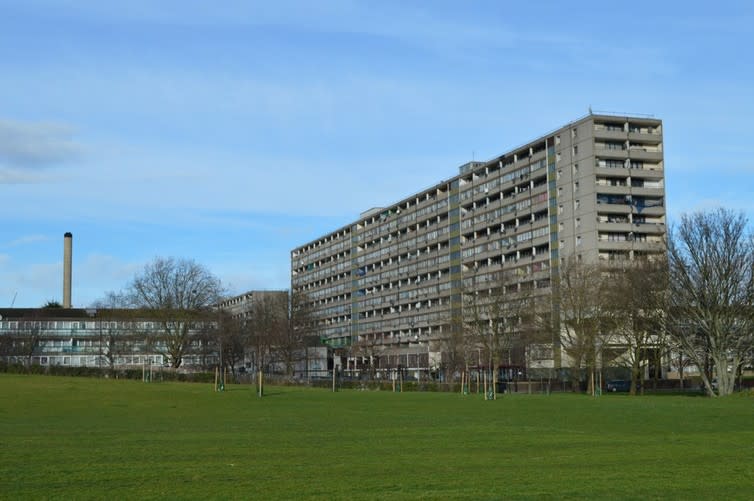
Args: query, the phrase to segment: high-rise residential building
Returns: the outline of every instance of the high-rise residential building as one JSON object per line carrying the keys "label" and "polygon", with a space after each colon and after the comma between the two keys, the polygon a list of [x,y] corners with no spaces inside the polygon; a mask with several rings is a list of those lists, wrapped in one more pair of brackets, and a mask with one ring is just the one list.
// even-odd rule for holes
{"label": "high-rise residential building", "polygon": [[662,121],[651,117],[591,114],[488,161],[463,164],[457,175],[391,204],[363,212],[357,220],[291,251],[292,290],[305,293],[312,303],[319,336],[328,344],[350,354],[349,366],[358,367],[368,356],[371,366],[429,370],[442,364],[445,341],[454,329],[454,319],[463,314],[464,294],[494,283],[511,290],[548,295],[563,259],[570,257],[587,262],[623,260],[664,252],[666,229]]}

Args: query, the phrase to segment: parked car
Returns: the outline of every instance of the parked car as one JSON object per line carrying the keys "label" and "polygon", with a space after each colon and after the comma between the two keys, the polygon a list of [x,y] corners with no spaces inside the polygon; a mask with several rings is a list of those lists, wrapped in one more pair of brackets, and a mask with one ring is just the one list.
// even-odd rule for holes
{"label": "parked car", "polygon": [[611,380],[606,382],[606,392],[630,392],[631,381],[629,380]]}

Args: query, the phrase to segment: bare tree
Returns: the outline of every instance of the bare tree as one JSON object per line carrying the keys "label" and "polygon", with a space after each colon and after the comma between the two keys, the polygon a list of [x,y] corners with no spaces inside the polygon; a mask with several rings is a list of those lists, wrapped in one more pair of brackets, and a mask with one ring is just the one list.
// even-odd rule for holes
{"label": "bare tree", "polygon": [[231,316],[228,312],[222,311],[216,312],[216,320],[211,327],[212,331],[215,335],[217,346],[217,350],[220,356],[221,368],[229,367],[233,375],[235,375],[237,365],[243,361],[245,355],[246,343],[246,338],[239,321]]}
{"label": "bare tree", "polygon": [[593,376],[601,361],[602,347],[609,343],[611,327],[606,310],[605,282],[602,268],[598,265],[581,262],[571,257],[566,259],[560,268],[557,287],[554,294],[560,317],[560,342],[562,351],[569,357],[571,367],[579,372],[584,368],[587,376],[587,391],[591,394],[594,390]]}
{"label": "bare tree", "polygon": [[253,303],[250,317],[244,323],[244,329],[248,351],[257,370],[265,371],[276,360],[275,351],[280,339],[284,337],[284,333],[287,329],[288,305],[287,298],[276,295],[263,295]]}
{"label": "bare tree", "polygon": [[100,353],[107,363],[110,371],[114,372],[119,358],[127,354],[131,353],[136,336],[128,327],[133,323],[121,317],[104,313],[99,320],[100,342]]}
{"label": "bare tree", "polygon": [[[382,352],[381,348],[374,340],[364,336],[363,338],[356,341],[349,347],[349,357],[354,358],[354,368],[360,370],[362,377],[367,377],[371,380],[375,379],[377,369],[376,362],[379,356]],[[360,359],[363,361],[360,365],[358,361]]]}
{"label": "bare tree", "polygon": [[442,355],[440,367],[444,374],[445,381],[452,381],[454,376],[462,372],[468,372],[470,366],[472,361],[472,354],[477,350],[474,339],[468,334],[464,321],[462,308],[451,308],[449,323],[443,329],[443,337],[437,341]]}
{"label": "bare tree", "polygon": [[287,321],[284,329],[280,331],[280,336],[277,340],[276,352],[284,365],[286,375],[292,376],[296,362],[303,360],[306,356],[306,338],[311,334],[314,320],[312,307],[310,299],[303,292],[292,292],[289,298],[290,302],[287,315]]}
{"label": "bare tree", "polygon": [[126,289],[125,296],[131,306],[149,309],[151,316],[160,322],[162,330],[158,345],[174,368],[180,367],[184,356],[190,348],[190,331],[208,318],[206,310],[217,303],[223,292],[221,282],[208,269],[192,260],[169,258],[157,258],[152,262],[146,265],[143,271],[136,276]]}
{"label": "bare tree", "polygon": [[132,351],[132,343],[137,334],[131,330],[130,310],[126,310],[127,301],[123,294],[112,292],[107,292],[104,297],[94,302],[90,307],[97,308],[97,323],[99,334],[99,356],[104,359],[111,373],[114,373],[119,358]]}
{"label": "bare tree", "polygon": [[14,339],[10,332],[0,332],[0,359],[4,360],[6,363],[10,363],[10,357],[15,354],[14,345]]}
{"label": "bare tree", "polygon": [[15,346],[17,354],[23,356],[27,367],[31,367],[34,354],[38,352],[41,343],[43,342],[41,332],[40,321],[36,318],[32,319],[27,319],[22,322],[23,327],[21,331],[21,336],[15,339]]}
{"label": "bare tree", "polygon": [[[478,275],[473,276],[468,286],[470,290],[465,295],[465,317],[467,328],[485,357],[485,363],[492,371],[492,381],[494,385],[497,381],[497,374],[499,366],[520,367],[526,363],[524,354],[526,343],[536,339],[536,323],[539,316],[536,310],[538,303],[536,293],[532,282],[516,283],[512,276],[494,273],[490,275],[483,275],[487,280],[477,281]],[[516,347],[520,355],[513,355]]]}
{"label": "bare tree", "polygon": [[684,215],[680,224],[672,234],[668,249],[670,264],[669,316],[672,322],[672,333],[686,354],[700,370],[703,383],[709,396],[715,394],[710,375],[704,368],[710,361],[716,375],[719,395],[727,395],[733,392],[736,375],[754,345],[754,317],[752,310],[754,303],[754,236],[747,229],[748,221],[743,214],[736,214],[724,208],[709,212]]}
{"label": "bare tree", "polygon": [[18,329],[10,329],[4,332],[0,333],[0,357],[3,357],[9,364],[13,359],[17,364],[21,362],[29,368],[32,364],[34,355],[39,353],[45,341],[42,334],[41,322],[35,310],[30,314],[26,314],[18,320]]}
{"label": "bare tree", "polygon": [[659,256],[653,259],[644,259],[622,262],[622,267],[614,267],[608,271],[605,293],[606,314],[611,317],[615,343],[621,352],[618,359],[626,361],[631,370],[630,394],[635,395],[642,379],[644,369],[655,356],[664,352],[667,288],[667,261]]}

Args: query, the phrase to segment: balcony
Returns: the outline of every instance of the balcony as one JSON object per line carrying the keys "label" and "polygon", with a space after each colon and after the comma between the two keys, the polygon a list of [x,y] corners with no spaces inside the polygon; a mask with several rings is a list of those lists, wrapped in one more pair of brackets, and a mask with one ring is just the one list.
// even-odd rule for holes
{"label": "balcony", "polygon": [[633,244],[632,250],[636,251],[655,252],[661,252],[665,251],[666,247],[665,242],[660,242],[644,241],[642,242],[632,242]]}
{"label": "balcony", "polygon": [[630,251],[636,247],[637,242],[627,240],[621,241],[613,241],[600,239],[597,244],[599,251],[609,251],[613,250],[622,251]]}
{"label": "balcony", "polygon": [[629,132],[628,137],[631,142],[642,142],[658,144],[661,142],[662,138],[661,134],[659,132],[655,132],[651,133],[646,131],[642,132],[637,131]]}
{"label": "balcony", "polygon": [[635,226],[628,222],[602,222],[601,220],[598,224],[598,231],[603,232],[620,232],[627,233],[635,230]]}
{"label": "balcony", "polygon": [[666,229],[665,224],[661,223],[633,223],[633,226],[636,232],[649,234],[660,235],[665,233]]}
{"label": "balcony", "polygon": [[625,130],[611,130],[604,127],[595,126],[594,133],[595,140],[596,139],[624,140],[625,141],[628,135]]}
{"label": "balcony", "polygon": [[603,167],[597,166],[595,169],[595,174],[598,176],[627,177],[630,173],[629,169],[625,168],[617,168]]}
{"label": "balcony", "polygon": [[623,195],[629,195],[629,186],[627,185],[620,186],[596,184],[596,191],[600,194]]}
{"label": "balcony", "polygon": [[548,234],[536,237],[532,239],[530,246],[533,247],[537,247],[548,243],[550,239],[550,235],[548,232]]}
{"label": "balcony", "polygon": [[628,156],[628,150],[624,149],[612,149],[601,146],[597,144],[595,147],[595,152],[600,158],[625,160]]}
{"label": "balcony", "polygon": [[640,147],[632,146],[629,151],[631,159],[642,160],[649,160],[658,162],[662,160],[662,156],[663,154],[661,150],[652,151],[652,149]]}
{"label": "balcony", "polygon": [[664,187],[631,187],[630,190],[631,195],[638,196],[662,197],[664,191]]}
{"label": "balcony", "polygon": [[627,204],[623,204],[602,202],[598,200],[597,203],[597,210],[600,212],[604,212],[616,214],[627,214],[631,213],[632,206]]}
{"label": "balcony", "polygon": [[640,169],[630,168],[630,176],[643,179],[650,179],[654,180],[663,178],[664,174],[663,170],[661,166],[647,165]]}
{"label": "balcony", "polygon": [[634,213],[649,216],[661,216],[665,214],[665,206],[633,206]]}

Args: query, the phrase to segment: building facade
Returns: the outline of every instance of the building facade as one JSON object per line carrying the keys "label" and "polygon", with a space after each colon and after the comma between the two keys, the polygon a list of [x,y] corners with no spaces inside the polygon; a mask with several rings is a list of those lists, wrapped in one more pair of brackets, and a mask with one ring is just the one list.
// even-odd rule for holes
{"label": "building facade", "polygon": [[[345,349],[353,366],[377,360],[385,367],[404,367],[430,371],[442,364],[443,354],[456,319],[463,316],[464,294],[499,284],[511,291],[527,291],[544,297],[550,294],[562,260],[570,256],[586,262],[616,261],[663,253],[666,230],[662,121],[649,117],[629,117],[591,114],[486,162],[471,162],[461,166],[457,175],[387,206],[366,211],[355,221],[291,251],[291,290],[303,293],[311,300],[319,336],[331,347]],[[553,366],[553,355],[542,355]]]}
{"label": "building facade", "polygon": [[252,318],[255,307],[266,302],[270,302],[285,305],[280,313],[285,315],[289,298],[289,294],[287,290],[262,290],[260,291],[249,291],[223,300],[217,305],[220,309],[228,312],[233,318],[240,319]]}
{"label": "building facade", "polygon": [[[220,364],[217,337],[214,333],[218,317],[214,309],[192,312],[181,312],[176,317],[167,312],[143,309],[75,308],[0,308],[0,361],[11,364],[50,366],[90,367],[109,369],[170,366],[175,350],[167,346],[170,336],[165,336],[166,322],[175,330],[175,324],[183,321],[188,327],[185,345],[181,352],[181,369],[187,371],[206,370]],[[289,301],[288,291],[278,291],[250,291],[224,300],[216,306],[238,321],[234,326],[240,333],[247,329],[245,325],[253,321],[256,308],[265,308],[264,315],[273,315],[280,329],[286,324]],[[303,343],[294,355],[294,372],[301,377],[317,377],[325,375],[328,367],[328,351],[312,344]],[[254,329],[256,340],[265,340],[265,366],[260,369],[271,372],[282,372],[285,368],[276,358],[276,333]],[[259,369],[252,355],[260,351],[247,339],[243,358],[237,367],[255,371]]]}
{"label": "building facade", "polygon": [[[0,310],[0,358],[7,363],[29,365],[110,368],[123,368],[147,366],[169,366],[168,352],[162,335],[164,319],[147,310],[116,309],[42,308],[10,308]],[[183,355],[181,367],[188,370],[204,368],[217,364],[218,354],[201,340],[212,319],[204,321],[193,322],[189,333],[190,340]]]}

